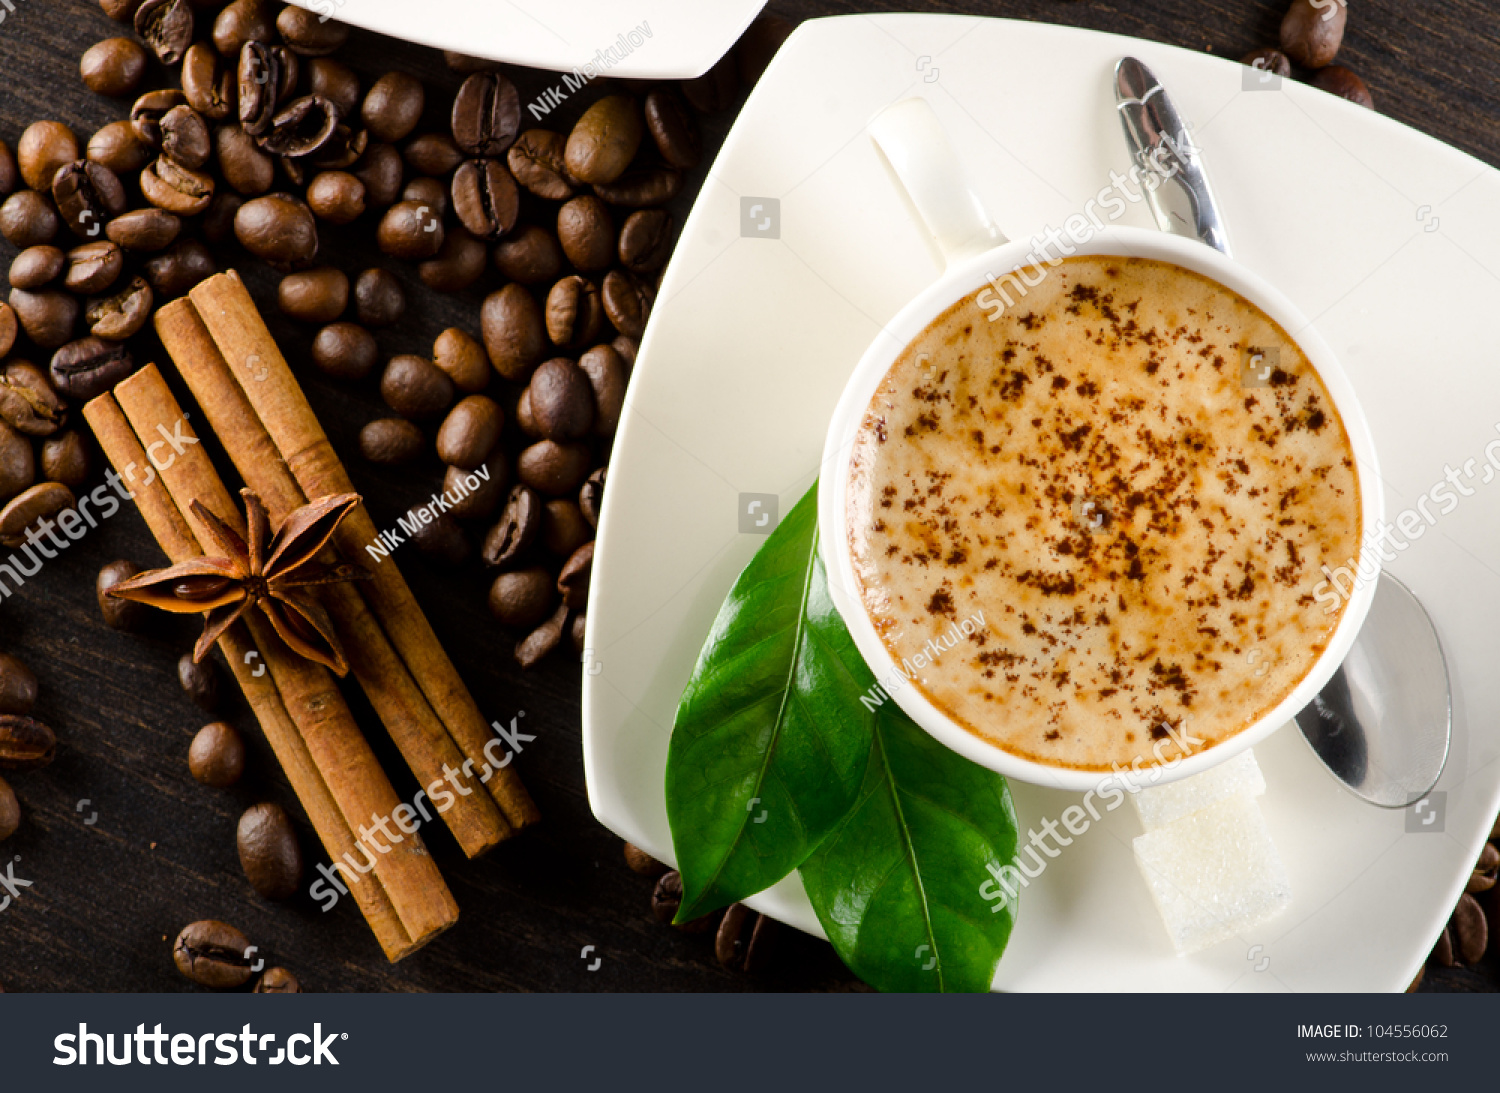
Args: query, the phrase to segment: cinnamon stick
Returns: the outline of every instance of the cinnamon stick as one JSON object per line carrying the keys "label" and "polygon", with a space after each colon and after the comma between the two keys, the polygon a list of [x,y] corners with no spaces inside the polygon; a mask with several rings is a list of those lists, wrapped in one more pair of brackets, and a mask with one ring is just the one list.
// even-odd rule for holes
{"label": "cinnamon stick", "polygon": [[[360,832],[360,850],[389,895],[403,926],[414,939],[425,939],[456,922],[457,907],[418,833],[393,838],[385,828],[390,843],[381,842],[373,833],[403,805],[360,732],[330,673],[285,648],[265,619],[253,611],[245,616],[251,635],[283,699],[350,830]],[[115,387],[115,398],[138,436],[174,435],[180,438],[170,458],[157,467],[162,481],[182,512],[196,499],[244,535],[243,517],[182,416],[182,412],[155,366],[148,366]],[[195,527],[201,547],[212,543]]]}
{"label": "cinnamon stick", "polygon": [[[346,855],[355,860],[357,841],[334,800],[271,676],[264,672],[257,676],[250,668],[246,654],[253,649],[242,627],[234,626],[220,638],[219,647],[331,861],[340,861]],[[166,488],[154,471],[136,434],[112,394],[104,394],[86,405],[83,412],[106,456],[124,482],[131,487],[135,503],[162,550],[173,564],[201,555],[196,540]],[[415,951],[437,934],[416,940],[406,931],[383,884],[375,877],[347,886],[388,959],[393,963]]]}
{"label": "cinnamon stick", "polygon": [[[155,321],[159,336],[227,454],[237,467],[246,485],[261,497],[275,523],[311,499],[303,495],[190,301],[183,297],[157,310]],[[420,784],[428,788],[464,766],[465,758],[353,585],[334,585],[324,589],[332,619],[354,675]],[[511,834],[511,826],[489,795],[470,792],[441,815],[463,850],[470,857],[478,856]]]}
{"label": "cinnamon stick", "polygon": [[[188,294],[225,361],[303,492],[310,498],[356,491],[290,369],[237,274],[232,271],[203,280]],[[540,815],[505,752],[504,767],[495,770],[486,757],[486,748],[497,740],[393,561],[374,566],[374,578],[360,589],[403,661],[475,771],[493,770],[486,784],[512,827],[518,830],[538,821]],[[378,541],[377,529],[362,504],[345,519],[335,542],[347,556],[360,556],[365,546]]]}

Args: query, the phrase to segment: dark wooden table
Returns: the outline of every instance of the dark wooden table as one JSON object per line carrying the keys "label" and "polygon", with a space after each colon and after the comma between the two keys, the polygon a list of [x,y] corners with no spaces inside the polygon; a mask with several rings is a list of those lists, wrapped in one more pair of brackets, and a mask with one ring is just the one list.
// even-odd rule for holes
{"label": "dark wooden table", "polygon": [[[579,664],[563,652],[528,674],[510,659],[515,639],[487,615],[485,576],[475,564],[451,571],[404,552],[401,566],[484,710],[506,720],[523,708],[535,742],[526,746],[520,769],[546,817],[543,827],[475,862],[466,861],[446,833],[429,827],[429,843],[463,911],[459,925],[418,955],[390,967],[348,899],[326,915],[305,894],[281,905],[258,899],[241,875],[234,844],[235,821],[244,807],[269,798],[293,810],[310,864],[322,859],[316,840],[242,702],[227,711],[252,744],[248,776],[231,791],[210,790],[191,781],[184,762],[188,743],[203,719],[176,685],[175,661],[192,643],[193,627],[161,624],[144,636],[116,635],[100,622],[92,589],[98,567],[119,556],[156,566],[161,557],[139,517],[128,511],[76,544],[0,608],[0,650],[21,655],[39,675],[44,692],[36,714],[56,729],[63,745],[50,769],[10,779],[23,805],[23,827],[0,852],[31,885],[0,917],[0,982],[10,991],[176,991],[190,987],[173,969],[169,941],[188,921],[216,917],[237,924],[272,962],[291,967],[310,991],[371,991],[859,989],[826,945],[787,930],[772,970],[749,979],[718,967],[709,938],[682,935],[655,922],[648,907],[652,883],[626,870],[618,840],[595,822],[586,801],[579,741]],[[1341,60],[1367,79],[1383,112],[1500,165],[1500,13],[1486,0],[1420,5],[1401,0],[1355,0]],[[927,4],[889,0],[772,0],[771,11],[789,18],[917,8],[1069,23],[1235,56],[1275,41],[1283,0],[998,0]],[[121,30],[87,0],[20,0],[0,25],[0,137],[12,144],[32,119],[60,118],[84,137],[129,108],[86,92],[76,70],[83,49]],[[324,381],[305,361],[309,331],[273,318],[273,326],[381,527],[439,487],[436,460],[397,473],[375,472],[353,457],[359,427],[385,411],[373,386]],[[435,333],[452,324],[477,331],[478,304],[498,274],[456,297],[438,298],[422,289],[407,266],[385,262],[406,280],[413,304],[402,327],[381,334],[382,351],[428,353]],[[367,80],[394,67],[427,81],[430,105],[449,96],[459,81],[433,52],[358,31],[340,56]],[[324,232],[325,255],[351,271],[380,261],[359,230]],[[404,799],[417,787],[353,687],[350,700]],[[1429,974],[1427,989],[1493,990],[1493,967]],[[243,264],[262,307],[274,311],[274,274],[231,253],[225,261]],[[552,78],[523,70],[514,73],[524,99]],[[707,127],[711,148],[722,141],[732,114]],[[603,962],[592,974],[579,953],[589,944]],[[424,128],[447,129],[440,109],[430,109]],[[707,168],[699,168],[681,202],[689,203]],[[14,252],[0,241],[0,269]]]}

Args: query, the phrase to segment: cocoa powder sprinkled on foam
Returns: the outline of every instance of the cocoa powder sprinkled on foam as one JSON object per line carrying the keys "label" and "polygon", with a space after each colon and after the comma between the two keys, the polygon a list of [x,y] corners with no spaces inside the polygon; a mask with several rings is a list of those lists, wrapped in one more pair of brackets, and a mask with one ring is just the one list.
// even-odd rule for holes
{"label": "cocoa powder sprinkled on foam", "polygon": [[[904,351],[873,398],[852,455],[849,518],[856,574],[867,610],[891,653],[929,699],[975,734],[1015,754],[1053,765],[1092,770],[1178,753],[1172,725],[1211,746],[1249,726],[1283,699],[1311,669],[1342,614],[1314,596],[1323,564],[1338,566],[1359,555],[1360,499],[1348,435],[1320,377],[1295,342],[1255,305],[1198,274],[1151,260],[1083,257],[1063,261],[992,323],[974,296],[952,306]],[[934,663],[923,663],[918,651],[979,610],[987,623]],[[1258,352],[1268,364],[1243,384],[1242,362]]]}

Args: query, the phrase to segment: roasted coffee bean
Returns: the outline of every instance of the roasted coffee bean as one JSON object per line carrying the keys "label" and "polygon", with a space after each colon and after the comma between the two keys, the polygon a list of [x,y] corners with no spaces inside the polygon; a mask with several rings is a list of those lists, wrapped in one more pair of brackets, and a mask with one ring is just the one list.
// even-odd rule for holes
{"label": "roasted coffee bean", "polygon": [[152,205],[178,216],[195,216],[206,209],[214,193],[214,180],[210,174],[185,167],[163,156],[141,171],[140,182],[142,194]]}
{"label": "roasted coffee bean", "polygon": [[57,350],[51,359],[50,376],[53,387],[58,393],[79,403],[86,402],[105,392],[134,371],[134,363],[128,349],[119,342],[89,336],[65,345]]}
{"label": "roasted coffee bean", "polygon": [[7,839],[19,828],[21,817],[19,805],[12,789],[4,780],[0,778],[0,841]]}
{"label": "roasted coffee bean", "polygon": [[451,503],[451,511],[456,518],[463,520],[483,520],[491,517],[505,494],[508,483],[508,465],[504,452],[496,451],[481,468],[473,472],[450,466],[445,473],[443,490],[451,497],[460,493],[464,495],[457,503]]}
{"label": "roasted coffee bean", "polygon": [[[369,137],[364,129],[355,130],[342,123],[338,123],[326,144],[304,159],[308,170],[325,170],[342,171],[352,167],[359,161],[369,147]],[[301,167],[301,161],[283,160],[290,166],[294,161]]]}
{"label": "roasted coffee bean", "polygon": [[136,32],[164,65],[173,65],[180,61],[193,42],[194,32],[194,18],[191,5],[185,0],[143,0],[135,15],[133,22]]}
{"label": "roasted coffee bean", "polygon": [[615,181],[625,172],[640,146],[643,130],[639,106],[634,98],[624,95],[610,95],[596,102],[584,113],[568,136],[565,151],[565,165],[570,176],[584,183],[607,184]]}
{"label": "roasted coffee bean", "polygon": [[295,319],[322,324],[332,323],[342,315],[348,303],[349,287],[347,275],[341,270],[329,266],[286,275],[279,283],[277,293],[278,305],[283,313]]}
{"label": "roasted coffee bean", "polygon": [[402,156],[407,166],[419,174],[441,179],[447,177],[466,158],[451,137],[441,134],[424,134],[412,139],[402,150]]}
{"label": "roasted coffee bean", "polygon": [[13,288],[8,300],[27,336],[38,346],[44,349],[57,349],[72,338],[79,312],[79,302],[71,295],[54,291],[28,292]]}
{"label": "roasted coffee bean", "polygon": [[446,464],[466,470],[474,470],[482,466],[498,445],[504,424],[504,413],[494,400],[479,394],[472,394],[459,401],[449,413],[439,430],[436,443],[438,457]]}
{"label": "roasted coffee bean", "polygon": [[262,149],[271,154],[290,157],[310,156],[323,150],[334,136],[338,125],[338,110],[329,100],[316,95],[308,95],[294,100],[276,114],[268,131],[258,139]]}
{"label": "roasted coffee bean", "polygon": [[1321,3],[1316,0],[1293,0],[1280,26],[1280,43],[1282,51],[1295,62],[1308,68],[1319,69],[1330,64],[1337,54],[1341,45],[1347,18],[1347,8],[1343,2]]}
{"label": "roasted coffee bean", "polygon": [[0,361],[8,356],[15,343],[16,338],[19,331],[19,323],[13,308],[7,303],[0,301]]}
{"label": "roasted coffee bean", "polygon": [[41,465],[43,476],[47,481],[61,484],[76,492],[81,490],[88,480],[90,469],[89,449],[81,434],[72,430],[45,440],[41,452]]}
{"label": "roasted coffee bean", "polygon": [[1500,869],[1500,850],[1492,843],[1486,842],[1481,849],[1481,854],[1466,885],[1466,891],[1476,895],[1494,888],[1498,878],[1497,873]]}
{"label": "roasted coffee bean", "polygon": [[210,243],[216,245],[226,242],[234,237],[234,220],[245,199],[229,190],[218,190],[199,220],[204,238]]}
{"label": "roasted coffee bean", "polygon": [[620,270],[612,270],[605,276],[600,294],[605,315],[620,334],[637,339],[642,336],[656,294],[649,286],[632,275]]}
{"label": "roasted coffee bean", "polygon": [[364,459],[377,465],[392,466],[408,464],[420,458],[426,446],[426,439],[421,429],[407,420],[400,418],[388,418],[369,422],[361,431],[359,438],[359,449]]}
{"label": "roasted coffee bean", "polygon": [[418,275],[422,282],[434,291],[452,293],[466,289],[482,276],[488,263],[488,253],[484,244],[464,230],[458,229],[447,233],[442,247],[436,256],[418,265]]}
{"label": "roasted coffee bean", "polygon": [[215,47],[222,56],[238,59],[246,42],[271,43],[275,38],[274,14],[265,0],[234,0],[219,13],[214,24],[212,36]]}
{"label": "roasted coffee bean", "polygon": [[66,405],[52,388],[46,373],[27,360],[13,360],[6,363],[0,373],[0,419],[23,435],[44,438],[55,434],[66,422]]}
{"label": "roasted coffee bean", "polygon": [[19,170],[12,152],[8,144],[0,139],[0,196],[7,195],[15,189],[19,178]]}
{"label": "roasted coffee bean", "polygon": [[442,413],[452,404],[455,392],[452,381],[432,361],[411,354],[403,354],[391,358],[381,379],[381,394],[388,407],[407,419],[432,418]]}
{"label": "roasted coffee bean", "polygon": [[564,559],[570,558],[580,548],[594,538],[594,529],[584,518],[576,501],[569,499],[555,499],[547,502],[544,511],[542,542],[548,552]]}
{"label": "roasted coffee bean", "polygon": [[553,343],[563,349],[579,350],[593,342],[599,333],[603,318],[603,311],[598,288],[583,276],[573,275],[559,280],[549,292],[545,309],[546,330]]}
{"label": "roasted coffee bean", "polygon": [[363,271],[356,280],[355,287],[356,314],[360,323],[370,327],[383,327],[392,325],[400,320],[405,311],[405,294],[397,278],[387,270],[374,268]]}
{"label": "roasted coffee bean", "polygon": [[130,121],[134,132],[138,139],[153,150],[159,150],[162,142],[161,121],[168,112],[178,106],[186,104],[186,98],[179,90],[164,89],[146,92],[137,99],[131,108]]}
{"label": "roasted coffee bean", "polygon": [[31,291],[44,287],[62,275],[67,263],[66,253],[58,247],[44,244],[27,248],[19,253],[13,261],[8,272],[9,283],[14,288]]}
{"label": "roasted coffee bean", "polygon": [[716,936],[716,957],[723,967],[755,974],[765,968],[774,949],[778,925],[773,918],[752,911],[743,904],[736,903],[728,909],[720,923]]}
{"label": "roasted coffee bean", "polygon": [[104,240],[75,248],[66,255],[67,267],[63,285],[70,292],[92,295],[103,292],[115,283],[123,269],[125,258],[120,247],[112,241]]}
{"label": "roasted coffee bean", "polygon": [[233,67],[224,63],[212,46],[199,42],[190,47],[184,56],[181,74],[182,91],[190,107],[209,120],[221,122],[237,115],[237,74]]}
{"label": "roasted coffee bean", "polygon": [[242,814],[237,827],[237,847],[243,871],[257,893],[267,899],[280,900],[290,898],[299,888],[303,871],[302,853],[289,816],[279,804],[263,803],[252,807]]}
{"label": "roasted coffee bean", "polygon": [[659,206],[668,203],[680,193],[683,177],[682,172],[673,168],[659,167],[628,171],[613,183],[594,185],[595,193],[608,203],[616,206],[635,209]]}
{"label": "roasted coffee bean", "polygon": [[471,234],[492,241],[509,232],[514,226],[519,214],[519,192],[512,177],[500,161],[492,159],[468,160],[459,166],[453,177],[451,189],[453,207],[458,219]]}
{"label": "roasted coffee bean", "polygon": [[670,867],[658,861],[635,845],[627,842],[624,846],[624,857],[627,865],[634,873],[651,878],[657,878],[671,871]]}
{"label": "roasted coffee bean", "polygon": [[515,417],[518,427],[525,436],[532,439],[542,439],[542,433],[536,422],[532,411],[531,400],[532,390],[529,385],[520,393],[515,410]]}
{"label": "roasted coffee bean", "polygon": [[406,260],[419,261],[433,257],[441,249],[445,235],[440,216],[429,206],[416,202],[398,202],[386,211],[377,230],[377,243],[383,253]]}
{"label": "roasted coffee bean", "polygon": [[747,88],[754,87],[777,51],[793,31],[794,25],[788,20],[778,16],[763,13],[754,20],[738,41],[733,51],[740,83]]}
{"label": "roasted coffee bean", "polygon": [[673,168],[691,169],[700,161],[702,148],[701,134],[696,120],[679,95],[669,90],[659,89],[649,93],[644,100],[644,113],[646,126],[662,159]]}
{"label": "roasted coffee bean", "polygon": [[157,300],[167,300],[186,293],[202,281],[215,274],[217,270],[211,253],[204,244],[196,239],[186,239],[178,242],[166,251],[148,260],[143,267],[143,274]]}
{"label": "roasted coffee bean", "polygon": [[313,262],[318,250],[318,239],[315,221],[310,209],[294,196],[284,193],[273,193],[247,201],[235,215],[234,224],[235,234],[240,243],[253,254],[280,269],[298,268]]}
{"label": "roasted coffee bean", "polygon": [[487,535],[480,554],[488,566],[509,568],[525,556],[540,535],[543,518],[543,501],[536,491],[524,485],[517,485],[511,490],[501,517]]}
{"label": "roasted coffee bean", "polygon": [[545,229],[534,225],[527,225],[517,230],[496,244],[493,254],[494,264],[507,279],[529,285],[552,282],[562,271],[563,255],[556,237]]}
{"label": "roasted coffee bean", "polygon": [[56,749],[56,739],[51,729],[40,722],[23,715],[0,714],[0,770],[20,773],[44,768],[54,760]]}
{"label": "roasted coffee bean", "polygon": [[544,129],[530,129],[521,134],[507,154],[507,162],[510,170],[518,183],[536,196],[549,200],[561,201],[573,197],[577,181],[569,175],[566,164],[567,139],[560,134]]}
{"label": "roasted coffee bean", "polygon": [[716,918],[711,914],[684,924],[674,922],[683,898],[683,888],[680,874],[676,871],[668,871],[660,877],[652,895],[652,909],[658,922],[673,925],[682,932],[692,934],[704,933],[714,928]]}
{"label": "roasted coffee bean", "polygon": [[17,144],[16,157],[20,173],[29,188],[39,191],[50,191],[54,176],[60,168],[78,159],[78,147],[76,137],[66,125],[55,121],[39,121],[33,123],[24,130]]}
{"label": "roasted coffee bean", "polygon": [[191,742],[188,758],[189,769],[194,779],[204,785],[217,788],[226,788],[238,782],[243,774],[246,752],[242,737],[232,726],[223,722],[214,722],[200,729]]}
{"label": "roasted coffee bean", "polygon": [[458,328],[449,328],[441,333],[434,342],[433,353],[434,363],[451,379],[458,390],[468,394],[477,394],[483,392],[490,382],[491,370],[482,346],[472,337]]}
{"label": "roasted coffee bean", "polygon": [[141,252],[153,252],[163,250],[177,239],[182,225],[181,218],[155,207],[130,211],[111,221],[106,227],[106,236],[126,250]]}
{"label": "roasted coffee bean", "polygon": [[546,569],[538,566],[500,574],[496,579],[489,594],[489,608],[495,619],[503,625],[521,628],[532,628],[545,621],[554,609],[557,599],[552,577]]}
{"label": "roasted coffee bean", "polygon": [[583,272],[598,272],[608,268],[614,259],[616,248],[614,225],[608,209],[603,201],[591,194],[572,198],[558,210],[557,235],[564,253],[575,268]]}
{"label": "roasted coffee bean", "polygon": [[316,216],[333,224],[347,224],[358,218],[365,210],[365,188],[363,183],[353,175],[343,171],[324,171],[315,176],[309,184],[306,196],[308,205]]}
{"label": "roasted coffee bean", "polygon": [[60,227],[60,220],[48,197],[33,190],[23,190],[9,196],[0,207],[0,235],[19,250],[51,242]]}
{"label": "roasted coffee bean", "polygon": [[127,121],[117,121],[104,125],[90,138],[86,151],[87,158],[108,168],[120,176],[136,173],[152,159],[152,149],[138,137],[132,124]]}
{"label": "roasted coffee bean", "polygon": [[393,145],[384,143],[371,143],[352,171],[365,185],[367,206],[374,208],[383,208],[394,203],[400,195],[404,167],[399,153]]}
{"label": "roasted coffee bean", "polygon": [[111,629],[122,632],[134,632],[144,627],[147,621],[148,608],[143,604],[110,596],[109,591],[118,585],[138,575],[140,570],[133,562],[120,560],[105,565],[100,571],[96,581],[96,596],[102,619]]}
{"label": "roasted coffee bean", "polygon": [[549,497],[566,496],[576,492],[589,472],[590,466],[590,452],[587,444],[575,442],[560,444],[550,440],[542,440],[526,448],[520,453],[517,464],[517,478],[524,484]]}
{"label": "roasted coffee bean", "polygon": [[37,699],[38,683],[34,674],[19,658],[0,652],[0,714],[24,717],[30,714]]}
{"label": "roasted coffee bean", "polygon": [[607,438],[614,436],[622,412],[628,380],[628,367],[624,359],[612,345],[599,345],[589,350],[578,360],[578,368],[587,377],[591,390],[594,409],[593,428],[596,435]]}
{"label": "roasted coffee bean", "polygon": [[607,475],[607,468],[601,467],[591,473],[581,488],[579,494],[579,507],[582,514],[591,526],[597,528],[603,501],[603,496]]}
{"label": "roasted coffee bean", "polygon": [[195,661],[190,652],[182,656],[178,664],[179,681],[186,694],[203,712],[214,713],[218,707],[221,688],[219,670],[214,660]]}
{"label": "roasted coffee bean", "polygon": [[276,18],[277,29],[288,47],[298,54],[309,57],[321,57],[333,52],[343,45],[349,34],[349,28],[344,24],[313,11],[288,4]]}
{"label": "roasted coffee bean", "polygon": [[472,56],[455,51],[444,50],[443,54],[445,62],[450,70],[463,74],[493,70],[500,68],[499,62]]}
{"label": "roasted coffee bean", "polygon": [[136,10],[140,7],[141,0],[100,0],[100,7],[108,17],[117,21],[129,23],[133,20]]}
{"label": "roasted coffee bean", "polygon": [[1290,59],[1278,49],[1265,48],[1253,51],[1242,58],[1241,63],[1263,72],[1270,76],[1289,78],[1293,75],[1293,67]]}
{"label": "roasted coffee bean", "polygon": [[1454,954],[1463,965],[1476,965],[1483,957],[1488,946],[1488,925],[1484,911],[1471,894],[1462,894],[1447,927],[1452,934]]}
{"label": "roasted coffee bean", "polygon": [[554,358],[540,364],[533,374],[528,389],[530,415],[538,436],[557,441],[576,440],[588,434],[594,423],[595,407],[589,379],[574,361],[564,358]]}
{"label": "roasted coffee bean", "polygon": [[525,382],[536,364],[541,361],[546,345],[547,328],[544,324],[542,311],[529,291],[519,284],[508,284],[501,290],[488,296],[482,305],[481,316],[482,337],[492,365],[502,378],[514,382]]}
{"label": "roasted coffee bean", "polygon": [[350,118],[356,113],[361,101],[361,89],[358,76],[347,65],[328,57],[320,57],[309,60],[306,65],[309,91],[314,94],[321,95],[336,105],[341,118]]}
{"label": "roasted coffee bean", "polygon": [[213,920],[204,920],[185,927],[173,943],[173,960],[180,973],[198,985],[213,989],[224,990],[240,987],[249,981],[252,975],[249,956],[250,942],[240,931],[225,923]]}
{"label": "roasted coffee bean", "polygon": [[212,142],[208,127],[203,117],[189,105],[184,104],[173,108],[162,117],[160,124],[162,135],[162,154],[181,166],[193,170],[198,170],[206,163],[212,151]]}
{"label": "roasted coffee bean", "polygon": [[31,487],[36,481],[36,465],[34,449],[29,439],[4,421],[0,419],[0,507]]}
{"label": "roasted coffee bean", "polygon": [[1314,73],[1310,81],[1315,87],[1369,109],[1374,109],[1374,102],[1372,94],[1363,80],[1348,68],[1337,65],[1330,65]]}
{"label": "roasted coffee bean", "polygon": [[[291,994],[302,993],[300,983],[290,971],[281,967],[273,967],[265,971],[257,981],[252,993],[278,993]],[[294,10],[289,6],[287,10]]]}
{"label": "roasted coffee bean", "polygon": [[114,341],[121,341],[139,332],[150,317],[154,306],[154,293],[144,278],[138,276],[131,279],[122,290],[109,296],[90,302],[85,312],[85,319],[93,336]]}
{"label": "roasted coffee bean", "polygon": [[359,380],[371,374],[378,363],[378,346],[374,337],[364,328],[352,323],[340,322],[327,325],[319,331],[312,344],[311,355],[318,368],[326,374],[340,379]]}
{"label": "roasted coffee bean", "polygon": [[529,669],[556,649],[561,643],[564,628],[567,622],[568,610],[567,606],[562,606],[544,623],[517,645],[514,656],[517,662],[522,669]]}
{"label": "roasted coffee bean", "polygon": [[80,74],[86,86],[95,93],[115,97],[122,97],[134,94],[145,74],[147,59],[146,51],[132,39],[116,37],[98,42],[83,54],[79,64]]}
{"label": "roasted coffee bean", "polygon": [[239,54],[237,69],[238,120],[247,133],[258,137],[270,131],[276,113],[283,76],[280,55],[272,47],[260,42],[251,41],[245,43]]}
{"label": "roasted coffee bean", "polygon": [[1458,961],[1455,955],[1451,923],[1444,927],[1429,958],[1444,967],[1453,967],[1457,965]]}
{"label": "roasted coffee bean", "polygon": [[464,81],[455,97],[451,113],[452,131],[455,142],[468,155],[481,157],[495,157],[503,155],[515,142],[520,131],[521,109],[518,92],[513,83],[501,73],[489,71],[472,74]]}
{"label": "roasted coffee bean", "polygon": [[425,104],[425,94],[421,82],[414,77],[402,72],[388,72],[374,82],[365,96],[360,113],[364,125],[376,140],[391,143],[402,140],[410,134],[420,120]]}
{"label": "roasted coffee bean", "polygon": [[594,551],[594,541],[589,541],[575,551],[564,565],[558,579],[558,590],[562,593],[565,605],[572,609],[581,610],[586,606]]}
{"label": "roasted coffee bean", "polygon": [[219,127],[215,134],[216,158],[225,182],[238,193],[251,197],[262,195],[270,190],[275,181],[275,161],[261,149],[256,140],[236,124]]}
{"label": "roasted coffee bean", "polygon": [[126,195],[118,177],[106,167],[83,158],[58,169],[54,177],[51,192],[64,225],[83,239],[103,239],[106,222],[126,210]]}
{"label": "roasted coffee bean", "polygon": [[704,114],[716,114],[732,107],[738,96],[738,82],[736,61],[732,54],[727,54],[702,76],[683,82],[681,88],[684,95],[693,108]]}
{"label": "roasted coffee bean", "polygon": [[434,513],[430,507],[424,506],[407,511],[406,523],[417,528],[410,538],[424,555],[450,566],[456,566],[467,560],[471,547],[463,530],[451,513]]}
{"label": "roasted coffee bean", "polygon": [[401,194],[401,201],[414,201],[428,205],[433,208],[440,217],[447,212],[449,191],[442,181],[436,178],[423,176],[413,179],[405,184]]}
{"label": "roasted coffee bean", "polygon": [[634,273],[643,274],[655,272],[664,266],[671,253],[673,243],[674,221],[671,213],[660,209],[643,209],[631,213],[624,223],[619,237],[618,256],[621,264]]}

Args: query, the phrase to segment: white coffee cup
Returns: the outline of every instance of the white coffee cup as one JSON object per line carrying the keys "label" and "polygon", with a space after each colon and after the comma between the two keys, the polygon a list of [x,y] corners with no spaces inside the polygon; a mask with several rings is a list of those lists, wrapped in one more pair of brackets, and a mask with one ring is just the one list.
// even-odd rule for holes
{"label": "white coffee cup", "polygon": [[[846,515],[852,446],[876,390],[902,351],[949,306],[1016,270],[1037,262],[1031,241],[1006,242],[964,180],[963,170],[927,102],[914,98],[888,109],[871,124],[872,134],[948,263],[943,274],[890,321],[857,364],[834,412],[824,449],[818,511],[821,551],[835,603],[860,652],[879,681],[902,678],[899,667],[876,630],[857,589]],[[1354,390],[1333,352],[1290,301],[1258,275],[1205,244],[1168,233],[1107,226],[1084,241],[1069,241],[1076,254],[1145,258],[1174,264],[1210,278],[1256,305],[1293,336],[1321,377],[1345,426],[1355,459],[1362,506],[1362,544],[1372,543],[1385,511],[1374,443]],[[1250,727],[1202,751],[1142,767],[1158,785],[1197,774],[1259,743],[1311,702],[1348,654],[1373,600],[1379,574],[1379,555],[1366,544],[1360,554],[1361,572],[1327,648],[1291,693]],[[928,700],[915,685],[894,687],[890,697],[922,728],[950,749],[981,765],[1021,781],[1082,792],[1097,786],[1103,773],[1045,765],[1007,752],[965,729]]]}

